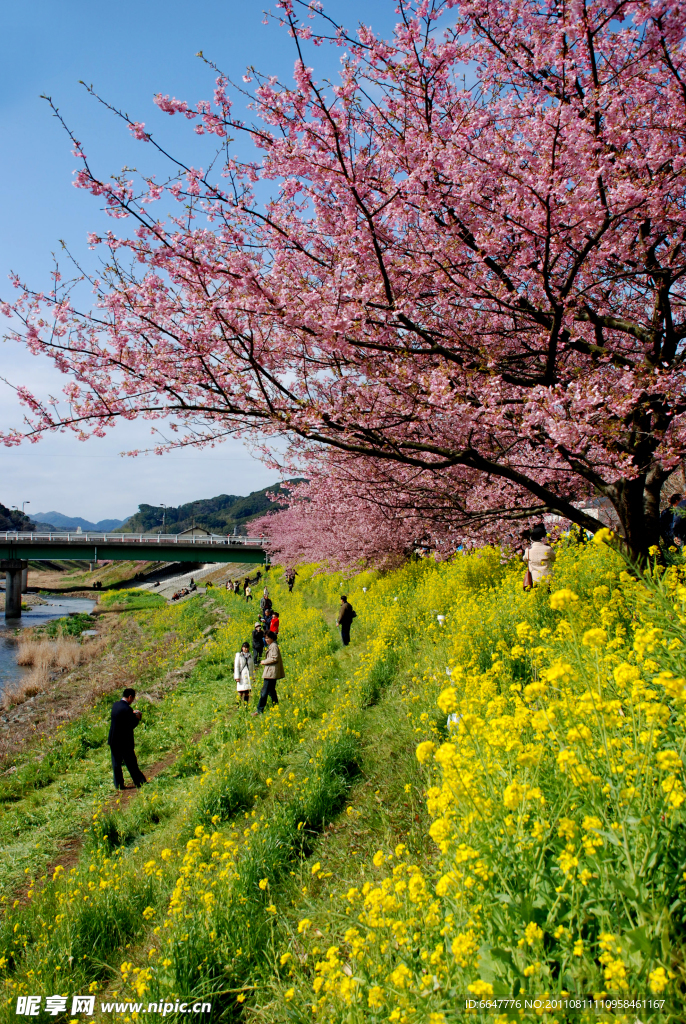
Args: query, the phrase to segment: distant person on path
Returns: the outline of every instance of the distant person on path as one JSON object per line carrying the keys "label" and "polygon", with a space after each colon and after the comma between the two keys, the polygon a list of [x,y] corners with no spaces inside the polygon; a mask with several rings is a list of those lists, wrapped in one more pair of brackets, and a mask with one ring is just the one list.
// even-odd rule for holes
{"label": "distant person on path", "polygon": [[263,631],[261,622],[257,621],[255,624],[252,634],[252,642],[253,658],[256,666],[260,662],[265,644],[265,636]]}
{"label": "distant person on path", "polygon": [[337,621],[341,632],[341,639],[344,646],[347,646],[350,642],[350,631],[352,620],[356,617],[356,613],[351,605],[348,601],[346,595],[341,595],[341,604]]}
{"label": "distant person on path", "polygon": [[293,569],[287,573],[286,578],[289,593],[292,593],[295,581],[295,579],[298,574]]}
{"label": "distant person on path", "polygon": [[272,602],[269,596],[267,587],[265,587],[260,602],[260,609],[263,616],[266,610],[266,609],[272,607]]}
{"label": "distant person on path", "polygon": [[668,505],[661,514],[659,523],[660,529],[660,535],[666,547],[674,545],[674,530],[677,523],[677,516],[676,509],[683,497],[680,493],[675,493],[670,496]]}
{"label": "distant person on path", "polygon": [[253,600],[251,587],[247,583],[244,589],[245,602]]}
{"label": "distant person on path", "polygon": [[279,614],[277,610],[272,610],[268,628],[278,638],[279,629],[280,625]]}
{"label": "distant person on path", "polygon": [[552,566],[555,560],[555,553],[553,549],[546,541],[547,532],[545,527],[542,523],[534,526],[530,532],[531,544],[522,557],[527,564],[535,585],[549,575]]}
{"label": "distant person on path", "polygon": [[266,657],[262,663],[263,673],[263,685],[260,698],[255,715],[264,713],[268,697],[271,697],[272,705],[278,704],[278,696],[276,690],[276,681],[285,678],[285,673],[276,635],[269,630],[265,636],[269,645]]}
{"label": "distant person on path", "polygon": [[125,789],[122,765],[125,764],[137,789],[147,781],[139,767],[135,753],[134,730],[142,718],[141,712],[132,710],[131,705],[135,697],[136,691],[130,687],[123,690],[122,699],[114,703],[111,710],[111,723],[107,742],[110,747],[115,790]]}
{"label": "distant person on path", "polygon": [[234,677],[240,702],[249,703],[252,686],[255,676],[255,665],[253,657],[250,653],[250,647],[247,641],[242,644],[241,651],[236,653],[234,663]]}

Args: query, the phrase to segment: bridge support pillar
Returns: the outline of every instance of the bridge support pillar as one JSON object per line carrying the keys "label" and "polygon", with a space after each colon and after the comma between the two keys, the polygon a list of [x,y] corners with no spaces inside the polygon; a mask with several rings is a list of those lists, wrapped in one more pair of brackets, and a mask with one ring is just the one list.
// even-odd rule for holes
{"label": "bridge support pillar", "polygon": [[21,593],[25,595],[28,591],[28,567],[22,570],[21,585]]}
{"label": "bridge support pillar", "polygon": [[24,572],[28,567],[28,562],[14,559],[0,560],[0,572],[4,571],[6,578],[5,601],[5,619],[20,618],[21,612],[22,577]]}

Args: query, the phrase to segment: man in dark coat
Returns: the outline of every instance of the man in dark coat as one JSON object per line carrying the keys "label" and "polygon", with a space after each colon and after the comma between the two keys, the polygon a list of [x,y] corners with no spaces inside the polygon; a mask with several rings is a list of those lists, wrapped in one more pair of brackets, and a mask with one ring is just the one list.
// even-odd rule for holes
{"label": "man in dark coat", "polygon": [[682,498],[673,508],[673,520],[672,535],[674,543],[682,548],[686,541],[686,498]]}
{"label": "man in dark coat", "polygon": [[258,620],[255,624],[252,634],[252,639],[253,661],[256,666],[260,661],[265,644],[265,638],[261,623]]}
{"label": "man in dark coat", "polygon": [[123,692],[123,698],[113,704],[111,712],[111,723],[108,740],[110,746],[115,789],[125,789],[122,765],[125,764],[131,776],[134,785],[138,788],[147,781],[138,765],[134,747],[134,730],[141,720],[141,712],[132,710],[131,705],[135,697],[135,690],[127,687]]}
{"label": "man in dark coat", "polygon": [[343,645],[347,646],[350,641],[350,629],[352,621],[356,614],[352,606],[347,600],[347,595],[341,595],[341,604],[337,621],[341,631],[341,637]]}
{"label": "man in dark coat", "polygon": [[676,509],[683,497],[679,492],[671,495],[667,506],[661,514],[659,522],[660,528],[660,533],[664,543],[668,547],[674,544],[674,531],[677,516]]}

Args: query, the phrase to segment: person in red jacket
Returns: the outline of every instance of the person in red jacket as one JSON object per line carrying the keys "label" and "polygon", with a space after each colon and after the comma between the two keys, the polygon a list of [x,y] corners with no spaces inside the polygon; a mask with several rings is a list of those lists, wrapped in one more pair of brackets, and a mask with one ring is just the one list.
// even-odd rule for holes
{"label": "person in red jacket", "polygon": [[272,610],[272,616],[268,624],[268,629],[272,632],[278,637],[280,621],[279,623],[279,614],[276,610]]}

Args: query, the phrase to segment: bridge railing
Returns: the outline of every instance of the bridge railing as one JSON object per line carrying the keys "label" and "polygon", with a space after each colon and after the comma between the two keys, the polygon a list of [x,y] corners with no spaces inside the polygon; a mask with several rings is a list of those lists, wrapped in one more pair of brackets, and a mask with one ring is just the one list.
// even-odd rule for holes
{"label": "bridge railing", "polygon": [[93,532],[83,533],[44,533],[8,531],[0,534],[0,540],[17,543],[62,543],[139,544],[146,547],[161,544],[190,544],[202,547],[235,546],[263,547],[265,540],[262,536],[258,538],[218,535],[185,537],[181,535],[157,535],[121,533],[112,534]]}

